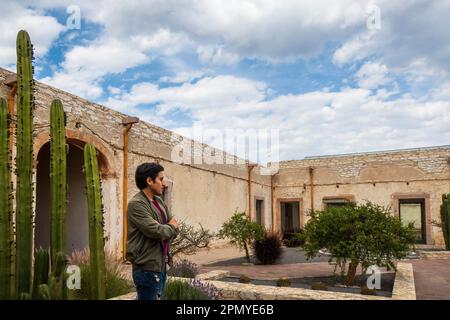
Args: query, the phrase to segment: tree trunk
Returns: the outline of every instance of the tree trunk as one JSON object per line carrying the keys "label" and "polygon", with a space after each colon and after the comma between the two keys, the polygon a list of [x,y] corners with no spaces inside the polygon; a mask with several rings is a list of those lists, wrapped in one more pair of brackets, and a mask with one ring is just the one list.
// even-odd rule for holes
{"label": "tree trunk", "polygon": [[248,249],[247,244],[247,243],[244,242],[244,246],[246,257],[248,263],[250,263],[250,258]]}
{"label": "tree trunk", "polygon": [[356,274],[358,265],[359,264],[358,261],[352,261],[349,265],[346,282],[347,287],[348,286],[353,286],[355,281]]}

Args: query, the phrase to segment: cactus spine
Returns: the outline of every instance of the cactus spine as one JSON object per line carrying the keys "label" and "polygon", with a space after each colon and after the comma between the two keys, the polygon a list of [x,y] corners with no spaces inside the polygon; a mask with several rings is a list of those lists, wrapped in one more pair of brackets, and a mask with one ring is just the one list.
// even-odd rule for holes
{"label": "cactus spine", "polygon": [[446,250],[450,250],[450,194],[443,194],[442,197],[442,204],[440,209],[442,230],[446,248]]}
{"label": "cactus spine", "polygon": [[88,203],[89,238],[90,256],[91,280],[90,285],[92,286],[90,291],[92,295],[91,299],[95,299],[102,300],[106,298],[105,289],[106,278],[105,275],[105,253],[104,255],[103,217],[102,196],[101,192],[100,179],[98,169],[98,163],[96,155],[96,151],[93,145],[86,144],[84,148],[84,165]]}
{"label": "cactus spine", "polygon": [[66,224],[67,200],[67,183],[66,168],[67,164],[66,155],[66,142],[64,116],[64,110],[60,100],[54,100],[51,105],[50,126],[50,164],[51,218],[51,258],[52,266],[56,264],[56,258],[57,252],[66,252]]}
{"label": "cactus spine", "polygon": [[9,299],[12,295],[13,284],[12,279],[13,263],[12,265],[13,248],[12,205],[11,168],[9,141],[9,124],[10,120],[6,101],[0,98],[0,299]]}
{"label": "cactus spine", "polygon": [[33,128],[33,110],[34,106],[33,91],[33,70],[32,66],[33,54],[33,50],[28,33],[22,30],[18,33],[17,40],[17,124],[16,130],[17,138],[17,148],[16,167],[17,171],[16,206],[16,222],[17,226],[16,235],[16,266],[17,288],[19,294],[23,292],[30,293],[32,269],[33,215],[32,206],[33,200],[32,196],[33,188],[32,176],[33,146],[32,140]]}

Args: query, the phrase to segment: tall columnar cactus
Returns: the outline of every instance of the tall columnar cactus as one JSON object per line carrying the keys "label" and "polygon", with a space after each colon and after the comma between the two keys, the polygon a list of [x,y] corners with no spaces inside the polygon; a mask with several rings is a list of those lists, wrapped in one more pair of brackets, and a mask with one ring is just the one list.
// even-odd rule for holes
{"label": "tall columnar cactus", "polygon": [[445,244],[447,250],[450,250],[450,194],[443,194],[442,197],[442,204],[440,209],[441,217],[441,223]]}
{"label": "tall columnar cactus", "polygon": [[39,299],[40,295],[39,288],[41,284],[47,284],[48,280],[49,272],[49,255],[47,250],[41,248],[35,252],[35,256],[34,269],[33,280],[32,299]]}
{"label": "tall columnar cactus", "polygon": [[11,164],[9,144],[9,124],[10,120],[6,101],[0,98],[0,299],[7,299],[11,297],[13,285],[12,278],[13,264],[12,266],[13,248],[12,205],[12,194],[10,166]]}
{"label": "tall columnar cactus", "polygon": [[91,290],[92,295],[91,299],[95,299],[102,300],[106,298],[105,291],[106,280],[105,273],[104,233],[103,230],[104,225],[103,218],[103,210],[101,189],[99,172],[98,169],[98,164],[95,147],[87,143],[84,148],[84,165],[88,203],[89,238],[90,256],[91,280]]}
{"label": "tall columnar cactus", "polygon": [[16,173],[17,177],[16,198],[16,222],[17,226],[16,235],[16,271],[17,293],[30,292],[32,269],[33,213],[33,183],[32,178],[33,170],[32,166],[33,156],[33,145],[32,141],[33,129],[33,114],[34,104],[33,91],[34,87],[32,62],[33,58],[33,50],[28,33],[22,30],[18,33],[17,40],[17,120],[16,135],[17,139]]}
{"label": "tall columnar cactus", "polygon": [[65,119],[64,110],[62,104],[59,100],[54,100],[51,105],[50,118],[50,173],[51,227],[51,257],[52,265],[55,265],[57,252],[66,252],[66,224],[67,200],[67,177],[66,173],[67,161],[65,128]]}

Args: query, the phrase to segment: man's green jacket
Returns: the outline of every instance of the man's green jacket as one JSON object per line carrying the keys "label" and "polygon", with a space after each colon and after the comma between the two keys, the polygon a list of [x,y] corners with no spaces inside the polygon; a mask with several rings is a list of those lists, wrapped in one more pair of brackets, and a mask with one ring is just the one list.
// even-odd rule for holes
{"label": "man's green jacket", "polygon": [[[148,198],[143,191],[139,191],[128,204],[127,211],[127,238],[126,257],[133,265],[146,271],[161,272],[165,272],[165,260],[163,252],[163,244],[164,240],[169,240],[169,242],[177,236],[178,232],[172,225],[162,224],[157,208]],[[173,217],[164,202],[160,197],[154,195],[154,198],[159,204],[168,221]]]}

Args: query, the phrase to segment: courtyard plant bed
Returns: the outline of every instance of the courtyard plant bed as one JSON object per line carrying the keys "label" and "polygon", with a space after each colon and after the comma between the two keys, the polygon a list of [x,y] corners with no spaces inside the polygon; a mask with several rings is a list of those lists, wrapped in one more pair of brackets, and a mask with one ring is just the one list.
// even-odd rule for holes
{"label": "courtyard plant bed", "polygon": [[[290,284],[289,288],[298,288],[314,290],[316,288],[332,292],[337,292],[357,294],[361,294],[367,282],[367,278],[371,275],[357,275],[355,279],[355,285],[350,287],[345,286],[345,277],[337,275],[335,276],[311,277],[295,278],[288,278]],[[385,297],[392,297],[395,279],[395,272],[386,272],[381,274],[381,289],[374,291],[376,292],[366,291],[364,292],[368,294]],[[249,284],[269,286],[280,287],[276,284],[280,279],[249,279]],[[239,283],[241,276],[236,276],[230,275],[219,280],[226,282]]]}
{"label": "courtyard plant bed", "polygon": [[[278,260],[273,263],[273,265],[280,265],[298,263],[324,262],[328,262],[330,256],[323,254],[319,255],[312,259],[308,260],[306,256],[306,252],[300,248],[292,247],[290,248],[282,247],[282,252],[281,256]],[[240,266],[248,262],[245,256],[240,257],[218,261],[203,265],[208,267],[225,266]],[[263,265],[254,256],[250,256],[250,262],[254,265]]]}

